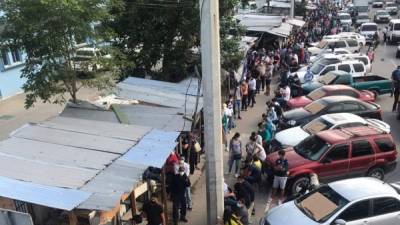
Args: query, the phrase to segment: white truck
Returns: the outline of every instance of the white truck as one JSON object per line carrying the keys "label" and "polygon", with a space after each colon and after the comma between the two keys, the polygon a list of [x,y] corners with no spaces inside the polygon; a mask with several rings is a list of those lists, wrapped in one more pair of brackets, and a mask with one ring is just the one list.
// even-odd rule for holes
{"label": "white truck", "polygon": [[359,12],[359,13],[362,12],[368,12],[368,0],[353,0],[353,9]]}

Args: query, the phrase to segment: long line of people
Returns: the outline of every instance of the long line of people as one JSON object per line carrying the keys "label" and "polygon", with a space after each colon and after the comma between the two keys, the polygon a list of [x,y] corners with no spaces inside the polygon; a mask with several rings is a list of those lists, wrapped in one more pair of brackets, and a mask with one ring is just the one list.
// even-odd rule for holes
{"label": "long line of people", "polygon": [[[310,56],[307,50],[308,44],[319,40],[325,35],[340,32],[340,23],[337,17],[338,8],[333,4],[326,2],[319,4],[315,10],[310,11],[304,19],[306,23],[304,27],[293,32],[287,40],[280,48],[274,43],[270,48],[264,47],[258,49],[254,48],[250,49],[246,57],[245,72],[241,81],[236,87],[234,93],[223,106],[223,126],[225,150],[229,152],[228,169],[226,176],[233,174],[237,180],[233,186],[226,185],[225,192],[225,201],[224,224],[229,225],[246,225],[252,223],[251,217],[255,212],[254,202],[256,190],[271,190],[271,197],[265,201],[268,209],[270,203],[275,200],[278,204],[294,196],[285,196],[285,190],[289,164],[285,156],[285,151],[281,150],[271,142],[276,132],[281,116],[287,108],[286,102],[292,97],[301,95],[301,85],[298,77],[288,75],[301,65],[309,63]],[[256,105],[255,96],[263,92],[268,98],[266,110],[258,124],[257,131],[252,132],[247,143],[243,144],[240,133],[235,133],[229,142],[226,137],[236,125],[234,120],[243,118],[240,111],[246,111]],[[272,165],[266,163],[266,159],[270,153],[279,150],[279,156]],[[272,79],[280,81],[275,91],[271,89]],[[304,187],[303,192],[310,187]]]}

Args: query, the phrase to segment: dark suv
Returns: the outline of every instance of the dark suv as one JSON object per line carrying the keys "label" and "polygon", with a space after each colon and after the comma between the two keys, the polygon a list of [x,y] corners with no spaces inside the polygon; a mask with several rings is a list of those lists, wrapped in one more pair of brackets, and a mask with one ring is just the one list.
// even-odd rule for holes
{"label": "dark suv", "polygon": [[[321,182],[328,182],[334,180],[352,177],[363,176],[369,176],[383,179],[386,173],[393,171],[396,166],[396,161],[397,155],[396,146],[391,135],[377,128],[363,126],[365,127],[355,127],[336,130],[329,130],[320,132],[307,138],[292,148],[285,149],[287,158],[289,165],[289,178],[288,187],[292,193],[297,193],[303,185],[307,185],[310,180],[310,174],[313,173],[317,174]],[[268,165],[272,165],[278,157],[277,151],[268,156],[267,161]]]}

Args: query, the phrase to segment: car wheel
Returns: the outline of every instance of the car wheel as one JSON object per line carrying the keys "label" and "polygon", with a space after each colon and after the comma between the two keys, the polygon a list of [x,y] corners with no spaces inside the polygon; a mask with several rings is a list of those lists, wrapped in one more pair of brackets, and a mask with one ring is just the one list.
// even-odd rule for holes
{"label": "car wheel", "polygon": [[385,174],[383,169],[379,167],[376,167],[371,169],[367,172],[367,176],[369,177],[373,177],[376,178],[380,180],[383,180]]}
{"label": "car wheel", "polygon": [[291,186],[291,191],[292,195],[296,195],[297,193],[301,191],[302,187],[306,187],[308,186],[310,182],[310,178],[307,176],[303,176],[295,178]]}

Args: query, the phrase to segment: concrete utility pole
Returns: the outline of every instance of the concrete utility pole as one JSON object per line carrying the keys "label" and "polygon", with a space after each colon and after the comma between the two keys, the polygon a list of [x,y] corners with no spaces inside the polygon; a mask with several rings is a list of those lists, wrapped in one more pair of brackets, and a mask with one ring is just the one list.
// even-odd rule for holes
{"label": "concrete utility pole", "polygon": [[207,209],[207,225],[217,225],[222,219],[224,206],[223,187],[223,170],[222,137],[221,99],[220,70],[220,49],[219,26],[219,6],[218,0],[200,0],[201,32],[201,43],[202,69],[204,93],[204,128],[205,142],[206,164],[206,187]]}
{"label": "concrete utility pole", "polygon": [[295,0],[290,0],[291,4],[290,11],[290,17],[293,18],[294,18],[295,14],[294,12],[295,8]]}

